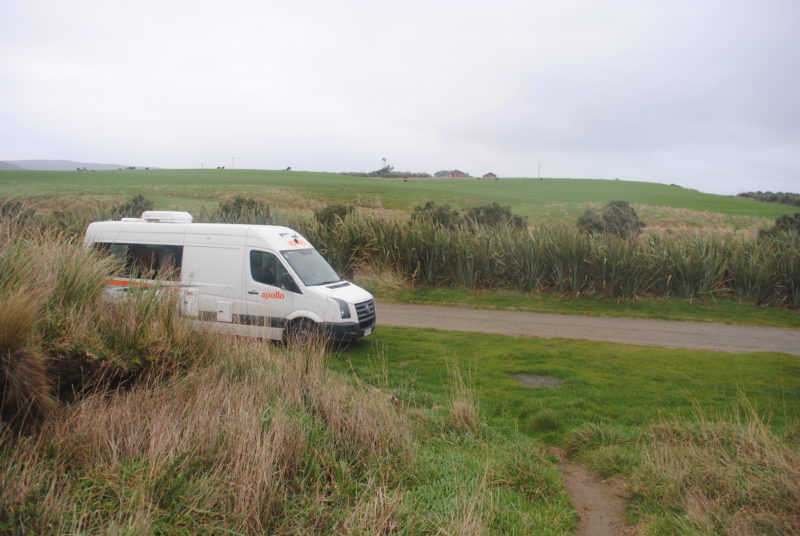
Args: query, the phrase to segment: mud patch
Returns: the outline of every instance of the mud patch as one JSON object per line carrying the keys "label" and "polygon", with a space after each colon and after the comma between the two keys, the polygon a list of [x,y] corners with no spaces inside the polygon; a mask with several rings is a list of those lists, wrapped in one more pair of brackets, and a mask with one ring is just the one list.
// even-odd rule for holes
{"label": "mud patch", "polygon": [[527,386],[534,387],[556,387],[562,385],[564,380],[551,376],[544,376],[528,374],[516,374],[511,377]]}
{"label": "mud patch", "polygon": [[419,361],[417,360],[408,360],[404,361],[400,361],[394,364],[397,366],[400,367],[405,367],[415,363]]}

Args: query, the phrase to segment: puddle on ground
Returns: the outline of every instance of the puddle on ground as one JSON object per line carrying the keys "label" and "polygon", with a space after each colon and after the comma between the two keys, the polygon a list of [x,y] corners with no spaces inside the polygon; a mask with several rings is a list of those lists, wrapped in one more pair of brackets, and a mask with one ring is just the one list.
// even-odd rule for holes
{"label": "puddle on ground", "polygon": [[551,376],[544,376],[528,374],[516,374],[511,377],[527,386],[534,387],[555,387],[559,386],[563,383],[562,379]]}

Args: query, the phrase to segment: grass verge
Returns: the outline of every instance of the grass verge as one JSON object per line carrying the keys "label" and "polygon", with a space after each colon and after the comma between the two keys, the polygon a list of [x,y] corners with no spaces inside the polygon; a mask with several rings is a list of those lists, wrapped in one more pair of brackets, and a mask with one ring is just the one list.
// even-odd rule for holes
{"label": "grass verge", "polygon": [[719,299],[641,298],[634,300],[619,300],[597,297],[572,298],[550,293],[529,293],[518,291],[496,290],[479,290],[422,286],[410,287],[392,279],[388,284],[384,281],[380,281],[373,278],[355,277],[356,283],[368,289],[385,301],[413,304],[424,304],[483,309],[510,310],[548,313],[643,318],[703,322],[714,322],[726,324],[777,327],[799,329],[800,325],[800,315],[799,311],[740,303],[731,299]]}
{"label": "grass verge", "polygon": [[[588,463],[603,475],[624,474],[631,482],[629,517],[642,535],[795,534],[799,518],[800,477],[797,461],[800,456],[800,364],[796,357],[771,353],[741,354],[637,347],[616,344],[559,340],[521,339],[481,334],[440,332],[433,330],[381,327],[373,337],[341,353],[334,362],[339,369],[353,371],[366,381],[384,381],[401,401],[413,408],[432,408],[444,405],[455,388],[447,364],[457,362],[462,369],[470,371],[472,400],[480,410],[483,426],[502,442],[520,433],[543,444],[563,445],[571,458]],[[564,380],[560,386],[532,388],[514,378],[520,375],[550,376]]]}

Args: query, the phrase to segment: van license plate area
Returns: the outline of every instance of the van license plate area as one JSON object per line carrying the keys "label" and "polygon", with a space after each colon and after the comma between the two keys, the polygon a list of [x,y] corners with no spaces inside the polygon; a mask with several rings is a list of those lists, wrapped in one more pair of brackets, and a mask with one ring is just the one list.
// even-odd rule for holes
{"label": "van license plate area", "polygon": [[368,336],[372,333],[373,329],[372,327],[369,327],[364,330],[364,336]]}

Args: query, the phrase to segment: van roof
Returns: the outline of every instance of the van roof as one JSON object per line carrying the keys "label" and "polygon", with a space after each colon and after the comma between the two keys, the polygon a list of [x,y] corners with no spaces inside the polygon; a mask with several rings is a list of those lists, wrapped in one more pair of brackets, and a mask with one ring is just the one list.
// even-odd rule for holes
{"label": "van roof", "polygon": [[245,239],[255,238],[265,242],[271,247],[277,249],[301,249],[313,247],[299,232],[284,226],[245,224],[201,223],[173,223],[149,222],[144,219],[125,218],[119,221],[92,222],[87,229],[85,243],[100,242],[183,244],[200,244],[200,237],[215,237],[220,241],[226,242],[229,240],[243,243]]}

